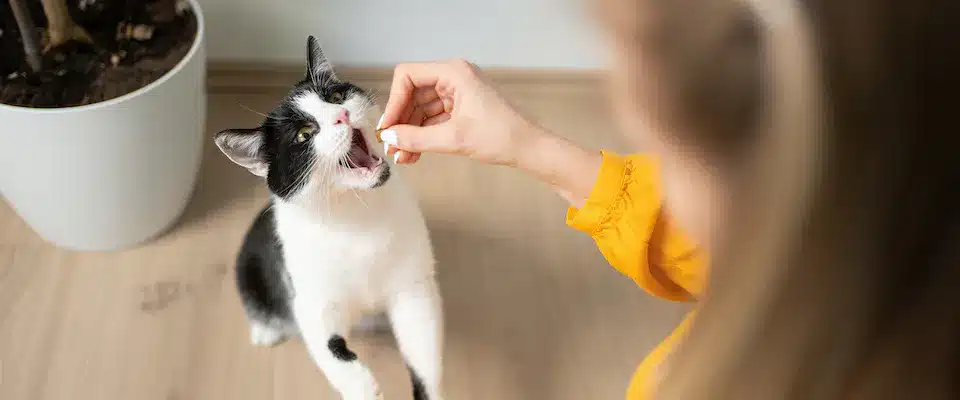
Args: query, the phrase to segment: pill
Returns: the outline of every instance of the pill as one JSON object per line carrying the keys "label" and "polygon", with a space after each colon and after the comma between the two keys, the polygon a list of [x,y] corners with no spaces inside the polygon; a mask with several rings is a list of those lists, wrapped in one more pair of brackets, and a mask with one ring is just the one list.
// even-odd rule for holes
{"label": "pill", "polygon": [[378,143],[382,143],[384,142],[381,137],[381,133],[386,129],[377,129],[375,132],[376,140],[377,138]]}

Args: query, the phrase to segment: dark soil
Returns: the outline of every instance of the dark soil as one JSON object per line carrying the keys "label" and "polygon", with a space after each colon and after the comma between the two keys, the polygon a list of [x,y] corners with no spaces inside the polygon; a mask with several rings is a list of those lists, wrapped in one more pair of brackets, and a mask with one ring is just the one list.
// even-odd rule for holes
{"label": "dark soil", "polygon": [[[87,30],[94,43],[71,42],[48,50],[43,56],[43,69],[38,72],[32,71],[26,62],[21,37],[8,0],[0,0],[0,103],[18,106],[41,108],[55,108],[85,105],[101,102],[130,93],[160,78],[179,63],[193,44],[197,28],[197,20],[187,3],[181,0],[177,11],[177,0],[66,0],[73,19]],[[40,0],[22,0],[27,3],[39,29],[45,31],[46,22]]]}

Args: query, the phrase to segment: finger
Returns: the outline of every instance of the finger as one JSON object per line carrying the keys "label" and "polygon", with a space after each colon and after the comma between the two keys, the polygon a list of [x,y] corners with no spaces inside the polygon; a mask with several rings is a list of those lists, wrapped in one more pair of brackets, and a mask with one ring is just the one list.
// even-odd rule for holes
{"label": "finger", "polygon": [[410,63],[399,65],[395,68],[389,94],[381,122],[381,127],[387,127],[400,123],[405,111],[410,108],[409,104],[414,101],[414,94],[418,88],[428,88],[436,86],[440,79],[449,74],[449,66],[441,63]]}
{"label": "finger", "polygon": [[398,155],[395,161],[396,164],[409,164],[411,159],[412,159],[412,153],[404,151],[403,152],[402,150],[397,153]]}
{"label": "finger", "polygon": [[459,151],[459,144],[457,127],[455,123],[448,121],[447,123],[430,125],[429,126],[396,125],[380,133],[381,137],[385,143],[409,152],[428,152],[455,153]]}
{"label": "finger", "polygon": [[[423,120],[415,121],[413,120],[414,116],[413,114],[417,109],[415,103],[411,102],[404,110],[398,122],[396,123],[401,124],[418,125]],[[392,124],[388,124],[385,122],[383,127],[389,127],[394,125]]]}
{"label": "finger", "polygon": [[421,103],[417,108],[422,110],[422,112],[424,119],[436,116],[445,112],[445,108],[444,103],[441,99],[437,98],[427,103]]}
{"label": "finger", "polygon": [[406,152],[388,144],[385,144],[385,152],[387,159],[392,159],[395,164],[402,164],[407,158],[410,153]]}
{"label": "finger", "polygon": [[436,125],[450,120],[453,117],[449,114],[445,113],[441,113],[441,114],[426,118],[420,126],[427,126]]}
{"label": "finger", "polygon": [[417,106],[422,105],[430,103],[435,100],[441,98],[434,87],[421,87],[414,90],[413,101]]}
{"label": "finger", "polygon": [[424,115],[424,111],[421,107],[416,107],[406,123],[406,124],[411,125],[418,126],[422,126],[423,121],[426,119],[426,115]]}
{"label": "finger", "polygon": [[399,164],[413,164],[417,162],[421,157],[422,153],[414,152],[409,152],[400,150],[397,154],[402,154],[398,158],[398,160],[394,163]]}
{"label": "finger", "polygon": [[[398,123],[413,125],[420,125],[425,119],[433,114],[426,114],[426,110],[421,110],[425,104],[435,108],[439,105],[442,111],[443,104],[434,88],[419,88],[415,91],[413,101],[408,104]],[[393,125],[386,125],[383,127],[388,127]]]}
{"label": "finger", "polygon": [[404,164],[408,163],[411,164],[416,162],[420,157],[420,153],[403,151],[389,144],[385,144],[385,154],[389,159],[393,159],[395,164]]}
{"label": "finger", "polygon": [[387,103],[383,109],[383,115],[380,116],[380,122],[377,123],[377,129],[381,129],[398,124],[404,120],[404,115],[408,115],[416,105],[413,101],[409,94],[413,89],[405,87],[396,87],[399,85],[396,81],[397,77],[394,77],[394,87],[390,88],[390,93],[387,97]]}

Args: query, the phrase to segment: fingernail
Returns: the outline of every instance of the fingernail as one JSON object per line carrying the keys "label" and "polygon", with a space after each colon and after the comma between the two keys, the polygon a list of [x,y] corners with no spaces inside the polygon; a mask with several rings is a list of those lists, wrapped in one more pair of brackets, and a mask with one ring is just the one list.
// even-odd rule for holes
{"label": "fingernail", "polygon": [[385,115],[381,115],[381,116],[378,121],[376,128],[378,130],[382,128],[382,125]]}
{"label": "fingernail", "polygon": [[394,154],[393,159],[395,164],[397,163],[400,156],[401,151],[398,151]]}
{"label": "fingernail", "polygon": [[381,140],[385,143],[396,146],[397,144],[397,133],[393,130],[385,130],[380,133]]}

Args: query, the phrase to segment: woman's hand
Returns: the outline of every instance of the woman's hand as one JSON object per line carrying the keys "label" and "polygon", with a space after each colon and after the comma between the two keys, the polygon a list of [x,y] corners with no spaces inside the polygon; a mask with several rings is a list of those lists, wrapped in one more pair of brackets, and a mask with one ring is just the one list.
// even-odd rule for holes
{"label": "woman's hand", "polygon": [[451,61],[438,63],[402,64],[396,68],[389,98],[378,128],[388,128],[381,133],[387,155],[393,154],[398,164],[411,164],[417,162],[422,151],[462,155],[485,163],[515,167],[530,173],[554,187],[557,192],[575,206],[581,206],[588,196],[599,172],[601,157],[598,152],[590,152],[548,132],[524,118],[495,91],[476,66],[466,61]]}
{"label": "woman's hand", "polygon": [[395,153],[395,161],[400,164],[416,163],[421,152],[436,152],[462,155],[490,164],[517,166],[520,157],[519,150],[525,148],[543,132],[516,112],[492,87],[473,64],[465,61],[449,61],[439,63],[401,64],[396,68],[389,98],[379,128],[390,128],[381,133],[388,155]]}

